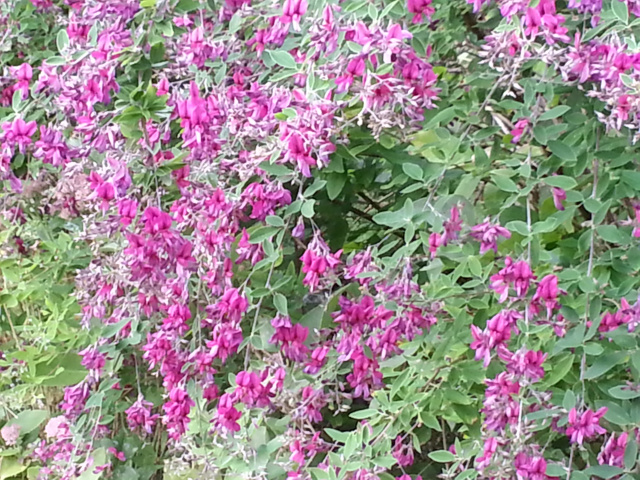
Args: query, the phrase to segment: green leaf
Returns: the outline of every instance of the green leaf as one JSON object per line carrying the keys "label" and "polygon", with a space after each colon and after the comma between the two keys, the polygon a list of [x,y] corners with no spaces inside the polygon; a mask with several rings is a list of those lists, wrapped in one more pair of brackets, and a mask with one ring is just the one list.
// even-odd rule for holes
{"label": "green leaf", "polygon": [[614,353],[606,354],[597,358],[593,365],[590,366],[586,371],[583,379],[590,380],[600,377],[613,368],[625,358],[627,354],[623,352],[612,352]]}
{"label": "green leaf", "polygon": [[288,304],[287,300],[285,296],[279,293],[275,293],[273,298],[274,304],[274,305],[278,311],[281,315],[288,316]]}
{"label": "green leaf", "polygon": [[20,426],[20,436],[31,432],[36,429],[50,416],[46,410],[27,410],[20,413],[14,418],[7,422],[7,425],[12,425],[16,424]]}
{"label": "green leaf", "polygon": [[18,301],[16,297],[14,295],[10,294],[1,294],[0,297],[0,305],[3,305],[8,308],[14,308],[18,305]]}
{"label": "green leaf", "polygon": [[323,306],[318,306],[313,309],[304,315],[299,321],[300,324],[309,328],[311,331],[316,330],[321,328],[324,314],[325,310]]}
{"label": "green leaf", "polygon": [[564,106],[557,106],[546,112],[541,115],[538,120],[542,121],[554,119],[561,116],[565,113],[571,109],[570,107],[562,105]]}
{"label": "green leaf", "polygon": [[546,177],[544,180],[545,183],[550,186],[560,188],[566,190],[570,190],[577,186],[577,182],[572,178],[567,176],[561,175],[553,175],[555,176]]}
{"label": "green leaf", "polygon": [[370,418],[380,413],[377,410],[369,408],[369,409],[358,410],[358,411],[353,412],[349,415],[351,418],[359,420],[364,419]]}
{"label": "green leaf", "polygon": [[48,58],[47,57],[46,62],[47,64],[52,66],[56,66],[65,65],[67,62],[65,58],[58,56],[52,56]]}
{"label": "green leaf", "polygon": [[65,28],[61,28],[58,32],[58,33],[56,37],[56,44],[59,52],[61,52],[61,53],[67,49],[69,44],[69,38],[67,32]]}
{"label": "green leaf", "polygon": [[562,160],[569,162],[574,162],[578,159],[573,149],[561,141],[557,140],[551,140],[548,142],[548,146],[551,152]]}
{"label": "green leaf", "polygon": [[479,474],[478,470],[473,469],[469,469],[463,471],[456,476],[454,480],[460,480],[475,479]]}
{"label": "green leaf", "polygon": [[562,405],[564,409],[569,410],[570,410],[575,407],[577,401],[576,396],[574,392],[568,389],[565,393]]}
{"label": "green leaf", "polygon": [[274,227],[282,227],[285,225],[283,219],[280,217],[276,215],[270,215],[265,218],[267,224]]}
{"label": "green leaf", "polygon": [[330,173],[327,178],[327,188],[326,188],[328,199],[333,200],[339,196],[343,189],[347,178],[345,174],[335,173]]}
{"label": "green leaf", "polygon": [[625,24],[628,24],[629,19],[629,15],[627,3],[625,1],[617,0],[611,0],[611,4],[613,13],[615,17]]}
{"label": "green leaf", "polygon": [[18,89],[15,89],[17,90],[13,93],[12,100],[12,108],[15,113],[19,113],[21,109],[23,101],[22,100],[22,90]]}
{"label": "green leaf", "polygon": [[559,360],[555,360],[551,372],[547,375],[545,375],[543,382],[545,388],[547,388],[554,385],[564,378],[571,369],[572,367],[574,358],[573,355],[566,355]]}
{"label": "green leaf", "polygon": [[527,224],[524,221],[516,220],[508,223],[504,226],[510,231],[515,232],[523,236],[528,236],[530,232],[529,232]]}
{"label": "green leaf", "polygon": [[[606,480],[620,474],[624,472],[622,468],[606,465],[600,465],[587,468],[584,473],[590,476],[594,476],[599,477]],[[615,2],[619,0],[614,0]]]}
{"label": "green leaf", "polygon": [[272,164],[268,162],[262,162],[259,166],[262,170],[268,173],[278,176],[282,176],[289,175],[293,173],[293,171],[283,165],[276,164]]}
{"label": "green leaf", "polygon": [[297,69],[297,64],[293,56],[288,52],[284,50],[279,50],[275,51],[271,50],[266,51],[275,63],[276,64],[282,67],[290,69]]}
{"label": "green leaf", "polygon": [[446,450],[438,450],[429,453],[427,456],[436,462],[441,463],[447,463],[455,461],[455,456],[450,452]]}
{"label": "green leaf", "polygon": [[640,397],[640,391],[631,390],[627,385],[619,385],[621,386],[616,386],[609,389],[609,394],[613,397],[617,399],[626,400],[634,399]]}
{"label": "green leaf", "polygon": [[15,477],[25,470],[27,469],[28,463],[24,462],[19,462],[16,457],[0,457],[0,480],[3,480]]}
{"label": "green leaf", "polygon": [[305,192],[304,193],[306,197],[310,197],[325,186],[327,182],[325,180],[317,179],[305,190]]}
{"label": "green leaf", "polygon": [[239,10],[232,17],[229,23],[228,29],[228,33],[231,35],[238,31],[240,28],[242,20],[242,17]]}
{"label": "green leaf", "polygon": [[274,227],[261,227],[250,233],[250,238],[249,243],[254,244],[260,243],[264,240],[271,237],[281,230],[280,228]]}
{"label": "green leaf", "polygon": [[478,277],[482,277],[482,271],[483,273],[481,262],[479,261],[477,257],[473,256],[468,258],[468,262],[467,262],[469,269],[469,270],[473,275]]}
{"label": "green leaf", "polygon": [[619,230],[617,226],[611,225],[601,225],[595,228],[598,236],[609,243],[622,244],[626,243],[626,239],[623,233]]}
{"label": "green leaf", "polygon": [[316,201],[312,199],[308,199],[306,200],[305,200],[301,208],[301,212],[304,217],[308,218],[312,218],[314,215],[314,206]]}
{"label": "green leaf", "polygon": [[509,178],[505,176],[501,175],[492,175],[492,179],[498,188],[503,191],[510,192],[516,192],[519,190],[517,185]]}
{"label": "green leaf", "polygon": [[624,465],[627,470],[631,470],[636,466],[636,462],[638,455],[638,446],[634,438],[631,435],[628,440],[624,455]]}
{"label": "green leaf", "polygon": [[546,471],[547,476],[560,477],[566,476],[566,469],[562,465],[549,463],[547,466]]}
{"label": "green leaf", "polygon": [[633,422],[630,417],[627,409],[625,409],[618,404],[611,402],[607,402],[604,406],[608,409],[603,418],[609,422],[610,422],[620,426],[624,426],[628,425]]}
{"label": "green leaf", "polygon": [[411,178],[418,181],[423,181],[423,170],[417,165],[410,163],[404,163],[402,166],[404,173]]}

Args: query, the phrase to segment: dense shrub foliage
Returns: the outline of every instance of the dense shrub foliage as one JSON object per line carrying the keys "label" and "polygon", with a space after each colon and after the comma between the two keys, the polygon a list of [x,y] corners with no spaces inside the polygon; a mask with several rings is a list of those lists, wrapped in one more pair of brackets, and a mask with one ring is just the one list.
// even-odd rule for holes
{"label": "dense shrub foliage", "polygon": [[0,164],[1,193],[0,376],[0,479],[237,479],[362,480],[469,479],[639,479],[640,403],[640,245],[640,173],[636,145],[640,124],[640,1],[631,0],[286,0],[3,0],[0,4]]}

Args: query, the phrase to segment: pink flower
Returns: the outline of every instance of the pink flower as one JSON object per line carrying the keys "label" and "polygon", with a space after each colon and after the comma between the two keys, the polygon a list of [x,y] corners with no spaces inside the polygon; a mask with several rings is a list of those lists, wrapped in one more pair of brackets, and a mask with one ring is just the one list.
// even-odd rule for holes
{"label": "pink flower", "polygon": [[506,344],[511,337],[512,332],[517,332],[516,326],[516,321],[523,316],[514,310],[503,310],[488,321],[484,331],[475,325],[471,325],[471,332],[474,340],[469,347],[476,351],[475,358],[477,360],[483,359],[483,364],[485,368],[489,365],[491,358],[491,351]]}
{"label": "pink flower", "polygon": [[529,119],[523,118],[516,122],[514,127],[511,131],[512,138],[511,143],[518,143],[525,130],[529,127]]}
{"label": "pink flower", "polygon": [[138,202],[130,199],[125,198],[118,201],[118,213],[120,216],[120,223],[125,227],[129,226],[135,218],[137,214]]}
{"label": "pink flower", "polygon": [[514,465],[516,468],[517,480],[551,480],[551,477],[548,477],[546,473],[547,463],[543,457],[539,456],[529,456],[524,453],[519,453],[515,459]]}
{"label": "pink flower", "polygon": [[162,406],[165,413],[162,420],[164,424],[167,425],[167,431],[170,438],[177,440],[185,433],[190,420],[188,416],[195,403],[188,395],[184,389],[175,386],[169,393],[169,401]]}
{"label": "pink flower", "polygon": [[479,471],[481,471],[490,465],[493,455],[496,451],[498,446],[497,437],[489,437],[484,443],[484,448],[483,455],[476,458],[476,466]]}
{"label": "pink flower", "polygon": [[21,118],[17,118],[12,122],[5,122],[1,125],[4,132],[4,139],[8,144],[13,145],[17,144],[20,152],[25,153],[26,149],[32,142],[31,138],[37,129],[37,125],[35,121],[26,122]]}
{"label": "pink flower", "polygon": [[508,239],[511,237],[511,233],[506,229],[498,225],[494,225],[490,224],[487,218],[484,223],[472,227],[470,236],[481,242],[480,253],[482,255],[491,249],[497,254],[497,239],[501,236]]}
{"label": "pink flower", "polygon": [[412,465],[414,461],[413,446],[409,443],[406,444],[402,442],[402,436],[397,436],[395,440],[394,445],[392,452],[393,457],[395,458],[399,466],[404,467]]}
{"label": "pink flower", "polygon": [[599,425],[599,420],[607,413],[607,407],[603,407],[595,412],[590,409],[585,410],[582,414],[578,414],[576,408],[571,409],[568,415],[568,426],[565,433],[569,436],[572,443],[582,444],[584,440],[602,434],[607,433],[605,429]]}
{"label": "pink flower", "polygon": [[334,272],[335,268],[341,263],[339,259],[342,249],[332,254],[324,241],[319,234],[316,234],[304,253],[301,258],[303,265],[302,272],[306,274],[302,284],[309,286],[310,293],[316,291],[321,279]]}
{"label": "pink flower", "polygon": [[213,421],[218,427],[231,432],[236,432],[240,430],[240,426],[238,422],[242,415],[234,406],[232,398],[230,394],[225,394],[220,397],[216,414],[216,416]]}
{"label": "pink flower", "polygon": [[346,73],[340,77],[336,78],[335,82],[337,86],[336,93],[343,93],[347,91],[353,82],[355,77],[361,77],[364,73],[366,68],[364,56],[360,56],[350,60],[347,66]]}
{"label": "pink flower", "polygon": [[287,24],[292,23],[295,31],[300,29],[299,23],[302,16],[306,13],[308,6],[307,0],[285,0],[283,7],[283,14],[280,18],[280,20],[283,24]]}
{"label": "pink flower", "polygon": [[450,214],[450,218],[444,222],[444,233],[441,238],[439,245],[446,246],[453,240],[458,239],[458,232],[461,232],[462,221],[460,218],[460,213],[457,205],[451,208]]}
{"label": "pink flower", "polygon": [[21,427],[17,424],[13,424],[11,425],[6,425],[0,429],[0,435],[4,441],[7,446],[12,446],[17,444],[20,434]]}
{"label": "pink flower", "polygon": [[261,243],[253,244],[249,242],[249,235],[246,229],[243,229],[241,237],[238,243],[237,249],[238,257],[235,264],[241,264],[244,260],[249,259],[252,265],[257,264],[263,258],[264,254]]}
{"label": "pink flower", "polygon": [[622,432],[616,439],[616,434],[612,433],[610,437],[602,447],[598,457],[598,463],[601,465],[607,465],[624,468],[624,456],[627,445],[628,437],[628,432]]}
{"label": "pink flower", "polygon": [[496,274],[492,275],[490,279],[490,288],[494,290],[499,296],[499,302],[502,303],[507,300],[509,293],[509,287],[513,286],[518,297],[522,297],[526,295],[531,281],[537,277],[533,274],[528,263],[524,261],[520,261],[514,264],[510,257],[506,257],[505,262],[505,267]]}
{"label": "pink flower", "polygon": [[552,190],[553,201],[555,206],[557,210],[563,211],[565,207],[564,206],[562,202],[567,199],[566,191],[560,188],[553,187]]}
{"label": "pink flower", "polygon": [[553,310],[560,308],[557,299],[560,292],[558,285],[558,279],[555,275],[551,274],[541,279],[538,285],[538,287],[531,301],[530,308],[532,314],[536,315],[539,311],[541,303],[544,303],[547,311],[547,318],[550,318]]}
{"label": "pink flower", "polygon": [[45,427],[45,436],[50,439],[53,439],[61,437],[67,434],[69,430],[69,426],[67,418],[62,415],[50,419]]}
{"label": "pink flower", "polygon": [[431,6],[432,0],[407,0],[407,7],[409,12],[414,14],[412,21],[414,24],[422,22],[424,14],[428,21],[436,10]]}
{"label": "pink flower", "polygon": [[322,346],[314,349],[311,354],[311,358],[308,364],[304,367],[304,372],[308,374],[315,374],[319,372],[326,362],[328,353],[330,349],[326,346]]}
{"label": "pink flower", "polygon": [[432,259],[436,256],[437,250],[441,243],[442,238],[440,234],[436,232],[433,232],[429,237],[429,246],[430,258]]}
{"label": "pink flower", "polygon": [[126,461],[126,457],[124,453],[124,452],[119,451],[114,447],[108,447],[108,452],[115,456],[119,461],[124,462]]}
{"label": "pink flower", "polygon": [[544,370],[542,366],[548,355],[540,351],[533,351],[522,348],[514,353],[504,349],[499,350],[499,355],[503,360],[507,362],[507,370],[517,376],[526,378],[533,382],[537,381],[543,378],[544,374]]}
{"label": "pink flower", "polygon": [[159,415],[150,413],[153,406],[152,402],[145,401],[143,396],[139,394],[138,398],[125,412],[127,416],[127,421],[128,425],[131,430],[136,430],[140,428],[148,434],[152,434],[153,429],[159,416]]}
{"label": "pink flower", "polygon": [[282,350],[285,356],[293,361],[302,362],[307,358],[308,349],[304,342],[306,341],[308,334],[308,328],[299,324],[292,325],[289,318],[279,316],[273,319],[271,323],[275,330],[275,334],[271,337],[270,342],[278,345]]}
{"label": "pink flower", "polygon": [[304,237],[305,229],[304,220],[303,216],[300,216],[296,225],[292,230],[291,234],[294,238],[303,239]]}
{"label": "pink flower", "polygon": [[170,85],[166,77],[164,77],[158,82],[157,86],[157,90],[156,92],[157,96],[163,96],[168,94],[169,92]]}
{"label": "pink flower", "polygon": [[520,392],[520,384],[516,381],[511,381],[506,372],[502,372],[494,380],[488,379],[486,382],[488,386],[485,392],[484,406],[481,411],[485,416],[484,424],[487,429],[499,432],[503,432],[507,425],[513,425],[517,423],[520,415],[520,406],[518,400],[514,397]]}
{"label": "pink flower", "polygon": [[18,90],[22,92],[22,100],[27,99],[29,95],[29,88],[33,75],[33,71],[31,65],[27,63],[23,63],[18,67],[10,67],[11,72],[18,81],[14,87],[16,91]]}

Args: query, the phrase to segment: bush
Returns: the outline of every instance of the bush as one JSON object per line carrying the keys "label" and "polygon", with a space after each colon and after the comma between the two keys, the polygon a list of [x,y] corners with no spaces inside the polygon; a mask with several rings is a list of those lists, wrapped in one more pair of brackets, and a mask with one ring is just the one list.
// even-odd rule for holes
{"label": "bush", "polygon": [[0,400],[0,479],[315,479],[544,479],[637,478],[640,413],[639,285],[640,185],[636,143],[640,118],[639,4],[634,0],[471,0],[372,0],[259,2],[255,0],[5,0],[0,6],[0,117],[0,166],[2,214]]}

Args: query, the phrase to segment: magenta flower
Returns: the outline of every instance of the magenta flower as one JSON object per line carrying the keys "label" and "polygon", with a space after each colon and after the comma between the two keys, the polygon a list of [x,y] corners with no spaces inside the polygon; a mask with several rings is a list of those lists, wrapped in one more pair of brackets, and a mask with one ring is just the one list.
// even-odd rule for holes
{"label": "magenta flower", "polygon": [[542,366],[548,355],[540,351],[533,351],[522,348],[514,353],[506,349],[500,349],[498,353],[501,359],[507,362],[507,370],[517,376],[526,378],[531,381],[535,382],[543,378],[544,374],[544,370]]}
{"label": "magenta flower", "polygon": [[407,0],[407,7],[409,12],[414,14],[412,21],[414,24],[422,22],[424,16],[428,21],[436,10],[431,6],[432,0]]}
{"label": "magenta flower", "polygon": [[451,209],[450,214],[450,218],[444,221],[444,233],[440,240],[440,245],[446,246],[453,240],[458,239],[458,234],[461,230],[462,224],[462,219],[460,219],[460,213],[456,204]]}
{"label": "magenta flower", "polygon": [[302,16],[306,13],[308,6],[307,0],[285,0],[283,7],[283,14],[280,18],[280,20],[283,24],[287,24],[292,23],[295,31],[300,29],[299,23]]}
{"label": "magenta flower", "polygon": [[71,158],[71,152],[63,138],[62,134],[52,128],[40,125],[40,137],[35,144],[36,149],[34,153],[34,157],[42,159],[43,163],[49,163],[55,166],[61,166],[69,162]]}
{"label": "magenta flower", "polygon": [[269,342],[279,346],[286,357],[297,362],[301,362],[307,359],[308,348],[305,344],[309,331],[308,327],[298,324],[292,325],[289,318],[279,316],[273,319],[271,323],[275,331]]}
{"label": "magenta flower", "polygon": [[304,372],[312,375],[318,373],[325,364],[327,359],[327,356],[330,350],[328,346],[316,347],[311,353],[311,357],[310,360],[304,368]]}
{"label": "magenta flower", "polygon": [[303,216],[300,216],[296,225],[292,230],[291,234],[294,238],[303,239],[305,230],[304,220]]}
{"label": "magenta flower", "polygon": [[306,277],[303,280],[303,284],[309,287],[310,292],[316,291],[321,280],[325,277],[334,273],[335,269],[341,262],[339,258],[342,253],[342,249],[332,254],[329,248],[319,234],[316,234],[301,257],[303,265],[302,270]]}
{"label": "magenta flower", "polygon": [[511,142],[515,144],[519,142],[522,136],[529,125],[529,120],[525,118],[521,118],[523,119],[518,120],[511,131],[512,138]]}
{"label": "magenta flower", "polygon": [[476,458],[476,467],[480,472],[490,465],[492,458],[498,447],[498,442],[496,437],[489,437],[484,443],[484,448],[482,456]]}
{"label": "magenta flower", "polygon": [[476,351],[475,358],[477,360],[483,359],[483,365],[485,368],[490,364],[492,350],[493,350],[505,345],[510,340],[512,332],[517,334],[516,321],[523,316],[514,310],[504,310],[487,321],[486,329],[482,330],[475,325],[471,325],[471,331],[473,339],[470,348]]}
{"label": "magenta flower", "polygon": [[514,465],[516,468],[517,480],[552,480],[552,477],[547,476],[546,472],[547,466],[546,460],[540,456],[530,456],[524,453],[519,453],[515,459]]}
{"label": "magenta flower", "polygon": [[541,279],[538,285],[536,292],[533,297],[530,304],[530,310],[533,315],[538,315],[541,305],[543,302],[547,312],[547,318],[550,318],[553,311],[559,308],[559,304],[557,299],[561,291],[558,287],[558,279],[555,275],[551,274]]}
{"label": "magenta flower", "polygon": [[499,303],[503,303],[509,297],[509,287],[512,285],[518,298],[525,296],[529,288],[531,280],[537,279],[532,272],[528,263],[524,261],[519,261],[514,264],[510,257],[506,257],[505,262],[505,267],[496,274],[492,275],[490,279],[490,288],[494,290],[499,296]]}
{"label": "magenta flower", "polygon": [[157,90],[156,92],[157,96],[163,96],[168,94],[169,92],[170,85],[166,77],[164,77],[158,82],[157,86]]}
{"label": "magenta flower", "polygon": [[18,90],[22,92],[22,100],[27,99],[29,95],[29,88],[33,75],[33,71],[31,65],[27,63],[23,63],[18,67],[10,67],[11,72],[18,81],[14,87],[16,91]]}
{"label": "magenta flower", "polygon": [[216,417],[212,421],[217,427],[230,432],[236,432],[240,430],[240,426],[238,422],[242,415],[235,407],[231,395],[226,393],[220,397],[216,413]]}
{"label": "magenta flower", "polygon": [[163,423],[167,426],[167,431],[170,438],[177,440],[185,433],[190,420],[188,416],[195,403],[188,395],[184,389],[175,386],[169,393],[169,401],[162,406],[165,413],[162,419]]}
{"label": "magenta flower", "polygon": [[12,122],[5,122],[1,125],[4,132],[4,139],[8,144],[13,146],[17,144],[20,152],[25,153],[26,149],[32,142],[31,138],[37,129],[37,125],[35,121],[26,122],[21,118],[17,118]]}
{"label": "magenta flower", "polygon": [[304,418],[309,419],[314,422],[321,422],[323,418],[321,412],[321,411],[327,404],[327,396],[323,393],[322,389],[315,390],[311,386],[307,386],[302,389],[302,397],[305,407],[303,412]]}
{"label": "magenta flower", "polygon": [[607,412],[607,407],[602,407],[595,412],[590,409],[585,410],[582,414],[578,414],[576,408],[571,409],[568,415],[568,426],[565,433],[570,437],[571,442],[582,445],[583,441],[592,437],[606,433],[605,429],[599,425],[599,421]]}
{"label": "magenta flower", "polygon": [[143,396],[139,394],[138,398],[125,412],[127,416],[127,421],[128,425],[131,430],[137,430],[139,427],[144,432],[151,435],[159,415],[150,413],[153,406],[152,402],[145,401]]}
{"label": "magenta flower", "polygon": [[598,463],[601,465],[608,465],[621,468],[624,468],[624,456],[628,440],[628,433],[623,431],[616,439],[616,434],[613,432],[609,438],[602,447],[598,457]]}
{"label": "magenta flower", "polygon": [[507,425],[513,425],[517,423],[520,415],[520,407],[519,402],[515,396],[520,392],[520,384],[516,381],[511,381],[507,373],[502,371],[494,380],[488,379],[486,382],[488,386],[485,392],[484,406],[481,412],[485,415],[484,424],[487,429],[498,432],[503,432]]}
{"label": "magenta flower", "polygon": [[508,239],[511,237],[511,233],[506,229],[498,225],[492,225],[487,218],[484,223],[472,227],[470,236],[481,242],[480,249],[480,253],[481,255],[492,249],[497,254],[497,240],[500,236]]}
{"label": "magenta flower", "polygon": [[438,247],[440,246],[442,242],[442,238],[440,234],[436,232],[434,232],[430,234],[429,239],[429,246],[430,258],[432,259],[436,256]]}
{"label": "magenta flower", "polygon": [[414,463],[414,459],[413,446],[409,443],[403,443],[401,436],[397,436],[395,440],[392,452],[392,455],[396,460],[399,466],[404,467],[410,466]]}

